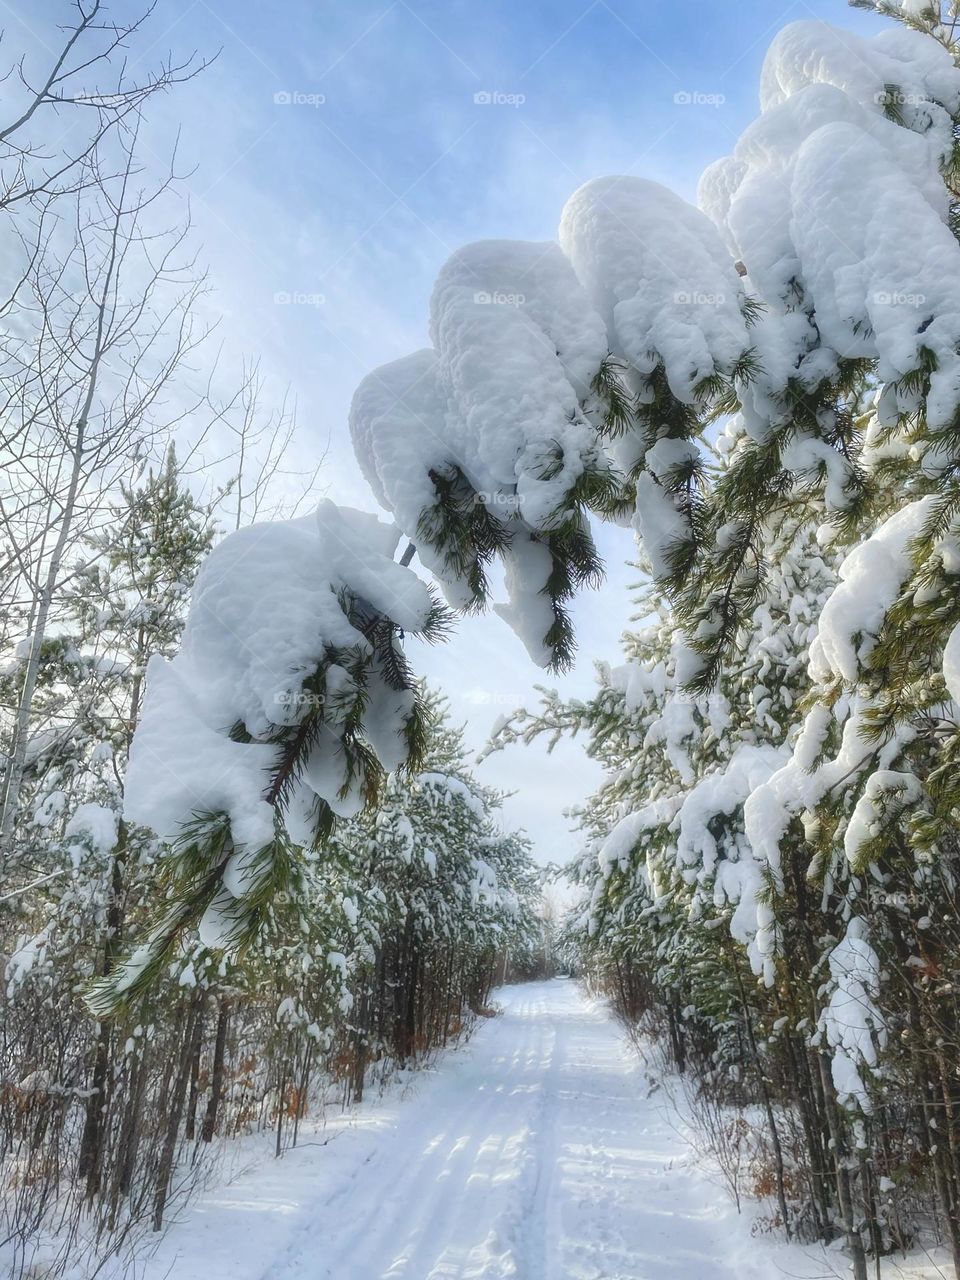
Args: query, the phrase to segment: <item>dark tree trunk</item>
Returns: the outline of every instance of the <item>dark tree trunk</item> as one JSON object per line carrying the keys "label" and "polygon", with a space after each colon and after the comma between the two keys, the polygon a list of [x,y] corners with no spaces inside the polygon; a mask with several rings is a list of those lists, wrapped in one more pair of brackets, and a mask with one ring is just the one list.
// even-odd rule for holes
{"label": "dark tree trunk", "polygon": [[229,1019],[229,1000],[223,996],[219,1007],[209,1095],[205,1111],[201,1135],[203,1142],[210,1143],[215,1134],[223,1088],[224,1076],[226,1041]]}

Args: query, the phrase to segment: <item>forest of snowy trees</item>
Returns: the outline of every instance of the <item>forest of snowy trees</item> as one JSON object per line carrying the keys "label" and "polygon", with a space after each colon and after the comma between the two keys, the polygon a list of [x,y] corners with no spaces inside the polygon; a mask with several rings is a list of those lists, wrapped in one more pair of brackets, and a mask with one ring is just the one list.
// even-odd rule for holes
{"label": "forest of snowy trees", "polygon": [[[360,469],[384,515],[317,500],[312,474],[300,476],[301,504],[273,494],[293,432],[286,403],[270,406],[254,363],[234,381],[196,375],[217,353],[174,170],[150,185],[138,147],[152,101],[205,70],[199,58],[131,78],[122,54],[140,38],[140,20],[118,27],[95,0],[80,0],[42,84],[21,78],[0,137],[0,211],[8,261],[0,355],[4,480],[0,510],[3,883],[0,887],[0,1257],[26,1276],[43,1239],[45,1275],[101,1260],[155,1230],[201,1175],[204,1149],[254,1129],[273,1129],[279,1155],[323,1092],[347,1100],[470,1029],[498,981],[545,971],[544,876],[525,837],[502,820],[503,796],[482,783],[446,703],[411,667],[407,637],[455,646],[458,615],[494,609],[541,670],[565,671],[578,651],[571,602],[578,591],[605,587],[595,523],[608,520],[637,534],[636,614],[619,663],[598,661],[594,697],[570,701],[552,690],[497,724],[489,752],[572,737],[605,774],[601,787],[574,812],[580,854],[564,874],[575,900],[561,929],[563,965],[606,999],[686,1090],[703,1145],[735,1193],[769,1205],[767,1228],[796,1241],[840,1243],[858,1280],[885,1255],[942,1243],[960,1275],[960,9],[954,2],[858,0],[877,20],[872,37],[808,20],[776,34],[762,68],[759,116],[701,178],[698,206],[641,177],[595,178],[570,196],[554,242],[482,241],[455,252],[439,272],[429,304],[429,347],[370,372],[355,391],[348,425]],[[53,148],[43,119],[77,116]]]}

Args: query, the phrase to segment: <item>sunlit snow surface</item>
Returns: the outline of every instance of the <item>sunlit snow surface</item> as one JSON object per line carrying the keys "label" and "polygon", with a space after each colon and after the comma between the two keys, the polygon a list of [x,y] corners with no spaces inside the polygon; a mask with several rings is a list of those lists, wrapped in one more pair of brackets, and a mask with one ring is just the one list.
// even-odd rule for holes
{"label": "sunlit snow surface", "polygon": [[[326,1132],[302,1134],[302,1146],[277,1163],[266,1158],[220,1191],[207,1193],[170,1232],[141,1274],[145,1280],[343,1280],[765,1280],[844,1276],[846,1260],[836,1252],[777,1243],[776,1238],[752,1237],[750,1216],[739,1219],[723,1188],[693,1159],[679,1114],[660,1089],[652,1093],[638,1056],[603,1006],[586,999],[573,982],[558,980],[506,988],[495,994],[504,1015],[483,1023],[467,1047],[447,1053],[437,1069],[413,1077],[410,1087],[331,1120]],[[901,1263],[883,1275],[918,1280],[938,1273]]]}

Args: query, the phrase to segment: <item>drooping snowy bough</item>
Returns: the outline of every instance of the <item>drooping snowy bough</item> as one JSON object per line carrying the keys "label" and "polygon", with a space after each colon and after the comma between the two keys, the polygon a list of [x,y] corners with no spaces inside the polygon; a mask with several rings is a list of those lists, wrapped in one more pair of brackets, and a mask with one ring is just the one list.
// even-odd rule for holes
{"label": "drooping snowy bough", "polygon": [[[954,665],[947,639],[960,614],[957,597],[954,517],[960,495],[960,253],[952,217],[960,72],[944,44],[916,30],[890,30],[868,40],[818,22],[799,22],[776,37],[763,68],[760,117],[702,178],[699,211],[652,182],[626,177],[595,180],[574,193],[561,216],[560,247],[478,244],[454,256],[438,277],[433,309],[430,404],[422,408],[416,465],[431,481],[419,506],[385,502],[442,578],[499,553],[550,539],[560,512],[631,515],[650,567],[687,636],[675,649],[670,679],[697,694],[714,688],[730,646],[749,629],[764,592],[779,525],[805,510],[824,543],[870,537],[848,555],[812,648],[809,677],[819,698],[795,747],[779,742],[779,766],[746,786],[726,766],[726,796],[738,796],[757,871],[739,878],[737,920],[758,972],[772,983],[778,942],[766,898],[780,886],[780,846],[792,821],[835,799],[839,784],[866,798],[859,812],[923,812],[926,800],[909,769],[893,794],[879,784],[917,730],[896,720],[905,707],[878,691],[891,662],[904,660],[896,631],[914,624],[910,673],[950,678]],[[562,607],[563,563],[542,556],[543,573],[512,574],[509,617],[534,657],[548,665],[564,659],[545,627],[545,606]],[[367,474],[385,471],[398,420],[370,393],[396,365],[370,375],[355,397],[352,424]],[[481,507],[484,541],[449,516],[442,469],[464,476],[470,504]],[[558,288],[577,303],[583,363],[571,361]],[[724,465],[717,469],[703,440],[711,419],[736,412],[726,436]],[[537,500],[545,435],[555,448],[553,513]],[[858,820],[846,843],[852,865],[861,869],[875,828]],[[526,369],[524,326],[535,343],[551,338],[538,378]],[[912,502],[902,511],[888,481],[891,467],[907,473]],[[600,489],[570,483],[576,467],[605,479]],[[627,817],[635,843],[650,828]],[[496,479],[482,468],[495,447]],[[556,268],[545,280],[538,252]],[[532,452],[531,416],[542,444]]]}
{"label": "drooping snowy bough", "polygon": [[[510,603],[503,612],[537,662],[551,666],[569,661],[572,639],[562,606],[574,587],[597,572],[582,514],[623,515],[630,509],[656,575],[673,586],[700,662],[692,677],[708,687],[764,572],[764,525],[791,492],[815,492],[838,527],[849,527],[870,501],[870,485],[858,464],[850,401],[869,375],[883,384],[879,428],[902,431],[923,410],[923,437],[912,440],[926,473],[940,474],[953,464],[949,433],[960,402],[960,254],[949,223],[950,194],[943,178],[954,162],[953,123],[960,105],[960,74],[945,48],[917,31],[887,31],[869,41],[818,22],[800,22],[782,32],[767,55],[761,89],[762,116],[745,131],[732,156],[711,166],[701,183],[702,212],[656,184],[629,177],[590,181],[570,198],[561,218],[560,246],[487,241],[461,250],[440,271],[431,305],[432,349],[373,372],[357,391],[350,422],[363,472],[458,607],[486,602],[486,566],[497,553],[507,562]],[[714,490],[705,484],[700,435],[712,414],[739,407],[745,428],[739,456]]]}
{"label": "drooping snowy bough", "polygon": [[[746,318],[751,312],[733,262],[709,218],[657,184],[628,177],[589,182],[570,199],[561,219],[560,245],[481,241],[454,254],[438,276],[431,304],[433,348],[376,370],[363,381],[354,398],[350,421],[356,452],[367,479],[443,586],[449,600],[460,607],[482,606],[487,600],[486,567],[496,554],[505,562],[509,604],[497,607],[539,666],[565,666],[573,655],[573,637],[564,604],[580,584],[596,580],[600,569],[585,516],[628,517],[634,509],[664,567],[677,546],[692,539],[689,527],[700,468],[697,409],[751,368]],[[644,469],[645,454],[659,444],[650,468]]]}
{"label": "drooping snowy bough", "polygon": [[151,829],[173,847],[167,861],[172,901],[149,939],[106,980],[105,994],[126,998],[146,987],[184,926],[196,923],[206,946],[235,949],[256,930],[274,895],[289,889],[296,874],[297,850],[317,848],[329,834],[337,817],[349,817],[374,800],[384,772],[418,765],[425,732],[419,695],[402,651],[405,631],[431,639],[442,633],[446,615],[425,583],[393,558],[399,533],[375,517],[324,501],[313,515],[244,528],[223,540],[206,559],[196,581],[181,650],[171,662],[155,657],[148,666],[146,700],[130,754],[125,791],[125,818]]}

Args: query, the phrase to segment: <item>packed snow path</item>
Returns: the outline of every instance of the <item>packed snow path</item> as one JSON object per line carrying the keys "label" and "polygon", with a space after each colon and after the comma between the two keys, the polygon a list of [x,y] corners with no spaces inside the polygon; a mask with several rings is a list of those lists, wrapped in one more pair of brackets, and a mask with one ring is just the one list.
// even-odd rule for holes
{"label": "packed snow path", "polygon": [[692,1167],[689,1151],[659,1093],[651,1095],[637,1056],[608,1012],[568,980],[505,987],[496,995],[503,1014],[482,1024],[466,1047],[446,1055],[436,1072],[416,1075],[413,1093],[392,1104],[372,1101],[327,1146],[301,1146],[279,1162],[249,1172],[218,1193],[207,1193],[172,1231],[146,1269],[150,1280],[172,1272],[181,1280],[471,1280],[770,1280],[780,1275],[824,1275],[823,1265],[808,1271],[801,1252],[786,1248],[781,1270],[780,1251],[750,1238],[748,1223],[738,1219],[724,1191]]}

